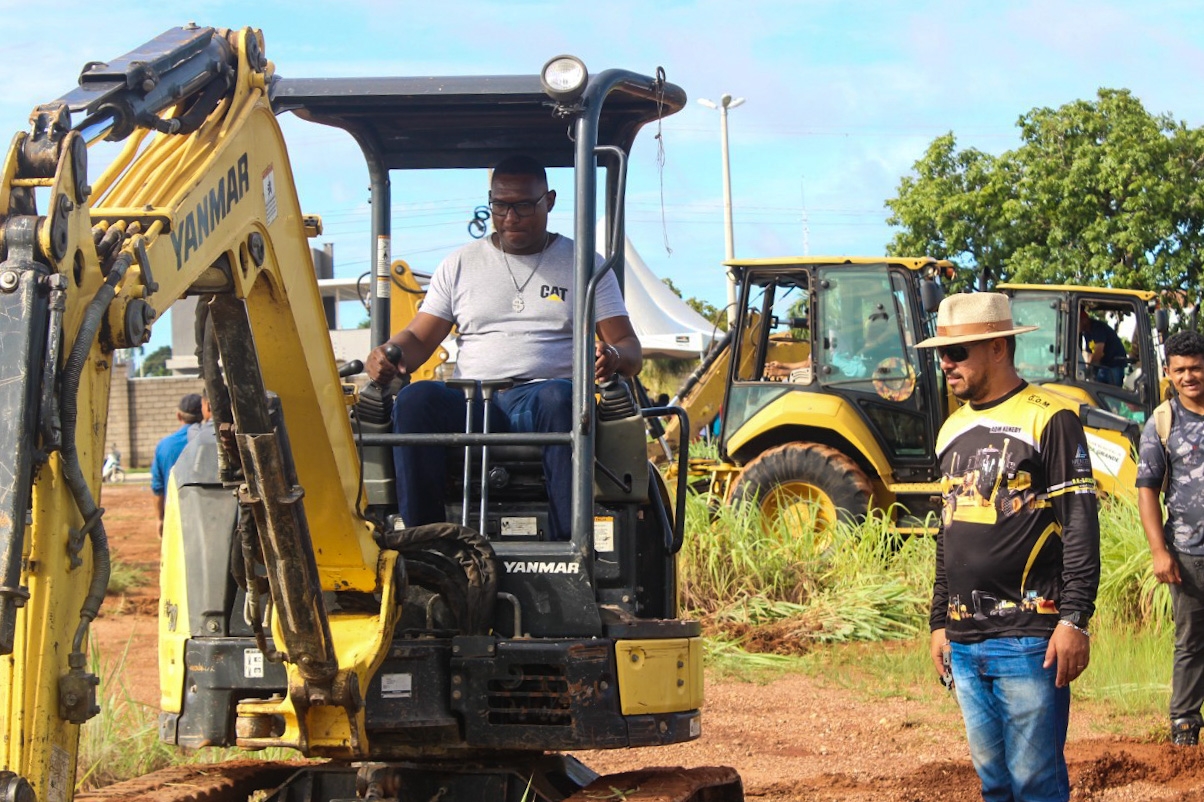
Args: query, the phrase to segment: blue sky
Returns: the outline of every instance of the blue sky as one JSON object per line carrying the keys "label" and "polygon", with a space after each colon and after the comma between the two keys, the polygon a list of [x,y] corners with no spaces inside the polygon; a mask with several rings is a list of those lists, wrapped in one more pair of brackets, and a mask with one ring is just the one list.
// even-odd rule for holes
{"label": "blue sky", "polygon": [[[691,97],[687,108],[662,124],[666,166],[659,172],[653,131],[646,129],[633,153],[628,198],[628,234],[649,266],[688,294],[722,305],[725,295],[721,261],[724,255],[719,114],[695,102],[727,93],[747,99],[729,118],[736,255],[743,257],[804,253],[821,254],[880,254],[891,236],[883,205],[933,138],[953,130],[960,146],[999,152],[1017,146],[1017,117],[1035,107],[1093,97],[1098,87],[1129,88],[1155,113],[1168,112],[1194,126],[1204,123],[1204,6],[1194,2],[985,2],[938,0],[903,2],[788,0],[617,2],[348,2],[319,4],[206,2],[149,4],[144,2],[56,2],[51,20],[12,0],[0,0],[0,26],[7,40],[0,118],[14,132],[25,127],[30,108],[68,92],[86,60],[109,60],[182,23],[263,29],[268,56],[285,77],[536,73],[547,58],[565,52],[580,56],[594,73],[615,66],[650,74],[659,66]],[[355,276],[368,268],[367,176],[357,149],[344,133],[282,117],[304,211],[323,215],[327,234],[315,243],[334,242],[338,275]],[[445,253],[466,240],[465,223],[485,193],[483,175],[394,175],[394,255],[428,272]],[[553,230],[570,231],[567,203],[552,219]],[[161,321],[151,345],[168,343],[168,327]],[[567,190],[569,177],[560,173],[552,182]]]}

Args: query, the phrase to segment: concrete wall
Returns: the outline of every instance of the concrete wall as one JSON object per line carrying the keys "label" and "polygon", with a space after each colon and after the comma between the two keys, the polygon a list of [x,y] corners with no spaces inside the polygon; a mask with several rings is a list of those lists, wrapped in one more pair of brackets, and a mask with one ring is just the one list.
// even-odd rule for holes
{"label": "concrete wall", "polygon": [[106,452],[115,445],[122,456],[122,463],[125,468],[149,467],[153,459],[154,450],[159,440],[179,428],[176,413],[181,397],[188,393],[201,393],[204,384],[197,376],[131,377],[132,363],[114,365],[111,382],[106,439]]}

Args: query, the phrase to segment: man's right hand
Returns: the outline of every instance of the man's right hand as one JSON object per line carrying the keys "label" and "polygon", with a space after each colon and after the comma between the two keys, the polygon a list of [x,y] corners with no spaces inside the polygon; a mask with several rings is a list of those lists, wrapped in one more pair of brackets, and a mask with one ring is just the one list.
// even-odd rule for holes
{"label": "man's right hand", "polygon": [[1175,557],[1166,549],[1152,554],[1153,571],[1159,583],[1174,584],[1181,584],[1181,578],[1178,563]]}
{"label": "man's right hand", "polygon": [[365,365],[365,370],[371,379],[382,386],[387,385],[397,376],[406,373],[404,358],[400,360],[398,365],[391,362],[386,355],[386,348],[391,343],[385,343],[373,349],[368,356]]}
{"label": "man's right hand", "polygon": [[949,644],[944,627],[931,631],[930,648],[930,655],[939,677],[944,677],[946,671],[944,661],[944,656],[945,650],[949,648]]}

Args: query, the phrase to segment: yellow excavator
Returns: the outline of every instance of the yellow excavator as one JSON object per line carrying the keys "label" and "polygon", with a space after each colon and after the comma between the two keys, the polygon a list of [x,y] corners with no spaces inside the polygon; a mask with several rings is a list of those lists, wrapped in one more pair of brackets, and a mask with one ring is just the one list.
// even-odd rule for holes
{"label": "yellow excavator", "polygon": [[[698,625],[677,616],[675,560],[684,522],[644,455],[644,417],[674,410],[639,410],[626,387],[605,385],[597,402],[592,377],[593,288],[605,271],[623,271],[623,202],[628,153],[640,128],[682,108],[686,94],[663,78],[614,69],[591,76],[575,57],[552,58],[540,75],[296,80],[275,74],[259,31],[187,26],[168,31],[115,61],[88,63],[75,90],[32,111],[29,128],[12,138],[0,177],[0,451],[0,801],[65,802],[73,797],[79,727],[99,712],[98,678],[89,669],[88,634],[104,600],[111,564],[98,496],[113,352],[145,343],[155,321],[179,298],[197,295],[199,360],[217,426],[212,444],[172,475],[163,543],[160,613],[161,739],[182,746],[290,747],[316,763],[214,766],[184,782],[136,785],[161,800],[332,799],[560,800],[605,797],[740,800],[740,780],[731,769],[646,770],[625,778],[600,778],[561,750],[660,746],[701,735],[702,653]],[[575,429],[561,435],[391,435],[389,388],[357,388],[336,368],[308,246],[322,222],[301,209],[277,115],[285,113],[348,131],[362,148],[371,179],[374,342],[390,334],[390,171],[486,167],[522,152],[573,174]],[[396,519],[390,450],[407,436],[468,451],[448,524],[407,528]],[[537,482],[514,481],[540,445],[569,444],[574,451],[571,541],[545,539],[546,503]],[[125,143],[111,164],[95,178],[88,173],[89,145],[105,139]],[[610,225],[598,233],[599,198]]]}

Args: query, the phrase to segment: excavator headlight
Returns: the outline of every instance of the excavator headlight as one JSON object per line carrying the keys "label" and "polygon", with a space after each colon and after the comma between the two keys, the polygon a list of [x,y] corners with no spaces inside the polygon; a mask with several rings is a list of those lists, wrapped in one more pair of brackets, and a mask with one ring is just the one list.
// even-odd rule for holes
{"label": "excavator headlight", "polygon": [[570,55],[562,55],[553,58],[546,63],[541,71],[541,81],[544,91],[559,104],[569,104],[577,100],[584,92],[588,79],[588,72],[582,60]]}

